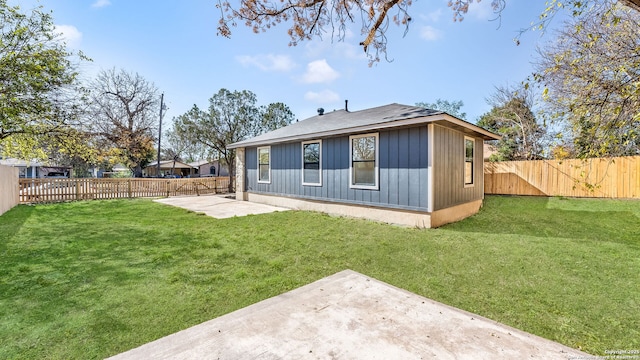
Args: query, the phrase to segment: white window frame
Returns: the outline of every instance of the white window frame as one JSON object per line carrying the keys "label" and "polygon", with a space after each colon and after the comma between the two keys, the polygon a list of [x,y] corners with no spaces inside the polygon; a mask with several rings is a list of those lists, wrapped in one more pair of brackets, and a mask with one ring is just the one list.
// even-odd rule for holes
{"label": "white window frame", "polygon": [[[305,186],[322,186],[322,140],[308,140],[310,141],[305,141],[301,143],[302,161],[301,169],[302,185]],[[319,180],[317,183],[305,182],[305,176],[304,178],[305,171],[304,167],[305,163],[305,145],[310,144],[314,144],[319,143],[319,169],[318,167],[319,174],[318,178]]]}
{"label": "white window frame", "polygon": [[[476,142],[474,138],[466,136],[464,136],[463,147],[463,182],[465,188],[470,187],[475,187],[475,166]],[[467,175],[466,170],[467,161],[466,150],[466,145],[468,140],[472,142],[473,146],[472,150],[471,163],[471,183],[467,183],[466,180]]]}
{"label": "white window frame", "polygon": [[[379,145],[379,133],[369,133],[365,134],[353,135],[349,137],[349,188],[356,189],[379,190],[379,154],[380,150]],[[374,167],[375,185],[359,185],[353,183],[353,139],[365,138],[363,137],[375,137],[375,154]]]}
{"label": "white window frame", "polygon": [[[258,147],[256,151],[257,155],[257,182],[259,183],[263,183],[270,184],[271,182],[271,146],[261,146],[263,147]],[[260,150],[262,149],[266,149],[268,150],[269,160],[268,179],[266,180],[261,180],[260,177],[260,172],[261,174],[260,167]]]}

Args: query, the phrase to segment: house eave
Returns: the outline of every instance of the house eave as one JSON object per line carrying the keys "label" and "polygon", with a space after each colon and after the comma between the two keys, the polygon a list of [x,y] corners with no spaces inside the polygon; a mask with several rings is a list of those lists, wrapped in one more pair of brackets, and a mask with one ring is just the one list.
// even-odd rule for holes
{"label": "house eave", "polygon": [[484,140],[500,140],[503,138],[501,136],[475,125],[447,114],[434,115],[434,117],[439,117],[443,119],[435,119],[430,121],[439,125],[451,128],[472,136],[476,137],[480,136]]}
{"label": "house eave", "polygon": [[243,141],[228,145],[227,148],[230,149],[259,146],[270,144],[277,144],[301,141],[313,139],[347,135],[387,129],[420,125],[434,123],[443,126],[452,128],[476,137],[480,137],[484,140],[499,140],[501,137],[482,128],[444,113],[424,117],[420,117],[400,120],[393,120],[386,122],[333,130],[283,137],[275,139],[253,141],[249,140]]}

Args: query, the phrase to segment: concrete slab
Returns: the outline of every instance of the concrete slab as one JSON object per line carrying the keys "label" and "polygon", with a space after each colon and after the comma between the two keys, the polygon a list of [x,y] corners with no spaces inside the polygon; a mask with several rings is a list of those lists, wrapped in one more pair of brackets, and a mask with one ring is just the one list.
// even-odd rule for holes
{"label": "concrete slab", "polygon": [[196,196],[172,197],[153,200],[165,204],[184,208],[195,212],[199,212],[215,218],[222,219],[237,216],[244,216],[252,214],[260,214],[269,213],[277,211],[286,211],[290,209],[245,201],[239,201],[232,198],[228,198],[224,196],[214,195],[209,195],[205,196]]}
{"label": "concrete slab", "polygon": [[114,360],[145,359],[492,359],[566,359],[591,358],[589,355],[556,343],[417,295],[352,271],[346,270],[302,287],[168,336],[110,358]]}

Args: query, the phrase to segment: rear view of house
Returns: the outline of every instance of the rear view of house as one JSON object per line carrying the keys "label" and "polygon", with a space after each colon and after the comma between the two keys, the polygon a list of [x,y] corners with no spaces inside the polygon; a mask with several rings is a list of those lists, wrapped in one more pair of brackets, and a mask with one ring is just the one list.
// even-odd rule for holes
{"label": "rear view of house", "polygon": [[477,212],[484,198],[483,177],[483,140],[499,140],[499,136],[442,112],[413,106],[392,104],[359,111],[340,110],[326,113],[319,110],[318,115],[257,137],[232,144],[228,147],[237,150],[236,198],[297,209],[321,211],[333,214],[361,217],[381,221],[419,227],[435,227],[464,218]]}

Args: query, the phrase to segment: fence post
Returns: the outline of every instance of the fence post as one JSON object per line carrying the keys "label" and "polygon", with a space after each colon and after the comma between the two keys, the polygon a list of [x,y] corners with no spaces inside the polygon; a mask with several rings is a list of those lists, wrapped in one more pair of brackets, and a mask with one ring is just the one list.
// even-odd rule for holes
{"label": "fence post", "polygon": [[170,181],[167,180],[166,183],[166,197],[170,197]]}
{"label": "fence post", "polygon": [[76,200],[80,200],[80,184],[79,179],[76,178],[75,180],[76,194]]}
{"label": "fence post", "polygon": [[129,179],[127,180],[128,194],[128,198],[131,199],[132,197],[132,190],[131,179]]}

